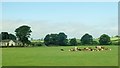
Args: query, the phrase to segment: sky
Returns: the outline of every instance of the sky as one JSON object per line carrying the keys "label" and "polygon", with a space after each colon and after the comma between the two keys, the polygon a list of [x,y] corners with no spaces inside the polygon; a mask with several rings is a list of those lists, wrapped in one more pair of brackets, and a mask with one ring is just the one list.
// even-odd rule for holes
{"label": "sky", "polygon": [[0,0],[3,2],[118,2],[120,0]]}
{"label": "sky", "polygon": [[[32,33],[31,32],[31,37],[35,39],[44,38],[47,34],[63,32],[69,37],[67,38],[80,38],[86,33],[87,33],[91,34],[94,38],[98,38],[101,34],[107,34],[111,36],[114,36],[118,34],[118,3],[116,2],[3,2],[2,5],[2,11],[0,11],[1,12],[2,12],[0,19],[2,20],[2,24],[0,24],[1,27],[2,25],[2,30],[1,32],[7,31],[7,32],[15,34],[15,29],[23,25],[27,25],[31,27]],[[1,6],[1,2],[0,4]]]}

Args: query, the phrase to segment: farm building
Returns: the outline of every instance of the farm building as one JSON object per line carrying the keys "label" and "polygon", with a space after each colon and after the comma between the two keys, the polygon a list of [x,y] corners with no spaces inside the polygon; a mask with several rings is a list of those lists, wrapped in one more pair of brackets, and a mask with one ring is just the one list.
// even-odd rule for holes
{"label": "farm building", "polygon": [[21,46],[22,44],[22,42],[15,40],[1,40],[0,42],[0,46]]}

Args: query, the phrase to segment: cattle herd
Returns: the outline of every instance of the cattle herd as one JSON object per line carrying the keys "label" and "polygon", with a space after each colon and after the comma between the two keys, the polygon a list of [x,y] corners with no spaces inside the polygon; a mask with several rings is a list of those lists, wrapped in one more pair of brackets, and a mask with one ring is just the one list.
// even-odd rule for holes
{"label": "cattle herd", "polygon": [[[110,50],[112,49],[102,46],[95,46],[94,48],[91,47],[81,48],[75,47],[68,50],[70,51],[101,51],[106,50]],[[61,49],[61,51],[64,51],[64,49]]]}

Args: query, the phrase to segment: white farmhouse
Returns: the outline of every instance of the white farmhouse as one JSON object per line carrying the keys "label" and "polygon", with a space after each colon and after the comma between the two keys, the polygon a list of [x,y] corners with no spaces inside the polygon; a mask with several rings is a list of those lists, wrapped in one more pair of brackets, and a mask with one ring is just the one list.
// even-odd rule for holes
{"label": "white farmhouse", "polygon": [[22,42],[15,40],[3,40],[1,41],[0,42],[0,46],[21,46],[22,44]]}

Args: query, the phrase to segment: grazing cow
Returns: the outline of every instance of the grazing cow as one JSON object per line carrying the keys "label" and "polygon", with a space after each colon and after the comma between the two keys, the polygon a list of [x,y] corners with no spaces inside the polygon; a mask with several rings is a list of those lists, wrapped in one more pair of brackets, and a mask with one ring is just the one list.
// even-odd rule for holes
{"label": "grazing cow", "polygon": [[73,48],[75,49],[76,52],[78,48],[78,47]]}
{"label": "grazing cow", "polygon": [[94,49],[90,49],[90,51],[96,51]]}
{"label": "grazing cow", "polygon": [[105,47],[101,46],[96,46],[97,51],[103,51]]}
{"label": "grazing cow", "polygon": [[81,51],[81,49],[77,47],[69,49],[69,51]]}
{"label": "grazing cow", "polygon": [[88,47],[89,51],[93,51],[95,50],[91,47]]}
{"label": "grazing cow", "polygon": [[64,51],[64,49],[61,49],[61,51]]}
{"label": "grazing cow", "polygon": [[75,51],[75,49],[73,48],[71,49],[68,50],[70,51]]}
{"label": "grazing cow", "polygon": [[77,47],[73,48],[76,50],[74,51],[81,51],[81,49]]}
{"label": "grazing cow", "polygon": [[81,51],[81,49],[79,48],[76,49],[79,51]]}
{"label": "grazing cow", "polygon": [[97,49],[92,49],[95,51],[100,51]]}
{"label": "grazing cow", "polygon": [[103,50],[110,50],[112,49],[106,48]]}
{"label": "grazing cow", "polygon": [[104,49],[106,48],[102,46],[101,48]]}
{"label": "grazing cow", "polygon": [[102,49],[107,50],[111,50],[111,49],[103,47],[102,48]]}
{"label": "grazing cow", "polygon": [[91,50],[87,47],[82,50],[86,51],[90,51]]}
{"label": "grazing cow", "polygon": [[97,49],[101,49],[103,47],[99,46],[96,46]]}
{"label": "grazing cow", "polygon": [[111,50],[111,49],[101,46],[96,46],[96,48],[100,51],[107,50]]}
{"label": "grazing cow", "polygon": [[95,48],[89,47],[88,47],[81,49],[77,47],[75,47],[68,50],[70,51],[100,51],[107,50],[111,50],[111,49],[101,46],[96,46]]}

